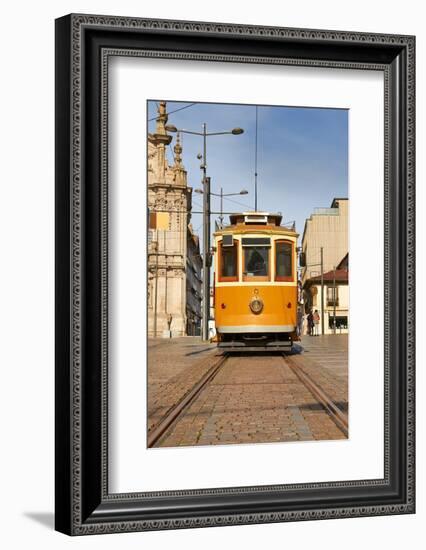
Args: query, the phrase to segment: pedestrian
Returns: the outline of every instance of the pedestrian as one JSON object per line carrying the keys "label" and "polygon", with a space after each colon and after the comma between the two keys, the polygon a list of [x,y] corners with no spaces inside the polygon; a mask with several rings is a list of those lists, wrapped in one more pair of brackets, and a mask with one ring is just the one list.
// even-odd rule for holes
{"label": "pedestrian", "polygon": [[296,331],[299,338],[303,335],[303,329],[304,319],[303,310],[302,306],[299,306],[297,312],[297,327]]}
{"label": "pedestrian", "polygon": [[314,331],[314,323],[313,314],[312,310],[310,310],[307,316],[308,326],[308,334],[312,336]]}
{"label": "pedestrian", "polygon": [[313,316],[313,318],[315,329],[314,331],[316,336],[317,335],[319,334],[319,328],[318,330],[320,320],[320,316],[317,309],[314,313]]}

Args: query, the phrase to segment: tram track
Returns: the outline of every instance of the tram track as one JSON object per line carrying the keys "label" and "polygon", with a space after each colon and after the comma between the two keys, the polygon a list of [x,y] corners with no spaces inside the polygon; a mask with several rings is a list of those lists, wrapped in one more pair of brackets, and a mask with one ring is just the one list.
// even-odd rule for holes
{"label": "tram track", "polygon": [[206,386],[212,381],[228,358],[229,354],[225,353],[218,358],[218,359],[201,378],[167,413],[156,426],[155,426],[148,432],[147,439],[147,444],[148,448],[154,447],[169,428],[183,413],[194,401]]}
{"label": "tram track", "polygon": [[349,433],[348,424],[348,415],[342,412],[330,397],[301,367],[291,360],[291,356],[288,356],[282,353],[282,357],[285,363],[297,377],[301,383],[305,386],[326,411],[332,420],[347,438]]}
{"label": "tram track", "polygon": [[[147,444],[148,448],[161,446],[161,441],[168,432],[185,417],[185,413],[197,399],[200,395],[213,381],[227,361],[234,355],[226,352],[217,358],[200,379],[181,397],[179,401],[172,406],[155,426],[150,429],[147,436]],[[302,385],[316,400],[330,419],[345,436],[348,437],[348,417],[334,402],[331,398],[304,370],[296,361],[293,361],[291,355],[282,353],[274,356],[278,362],[280,357],[288,369],[290,369]],[[266,382],[262,381],[258,384],[263,384]],[[251,358],[247,356],[247,361]]]}

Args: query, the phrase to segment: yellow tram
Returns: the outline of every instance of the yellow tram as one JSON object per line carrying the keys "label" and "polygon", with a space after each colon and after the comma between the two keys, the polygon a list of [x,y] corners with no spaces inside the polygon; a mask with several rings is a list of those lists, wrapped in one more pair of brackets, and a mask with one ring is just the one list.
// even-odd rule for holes
{"label": "yellow tram", "polygon": [[293,340],[298,340],[297,331],[298,284],[297,279],[297,236],[294,226],[286,227],[281,225],[282,215],[260,212],[231,214],[229,225],[214,233],[214,249],[215,253],[214,274],[214,314],[218,345],[229,351],[282,350],[291,348]]}

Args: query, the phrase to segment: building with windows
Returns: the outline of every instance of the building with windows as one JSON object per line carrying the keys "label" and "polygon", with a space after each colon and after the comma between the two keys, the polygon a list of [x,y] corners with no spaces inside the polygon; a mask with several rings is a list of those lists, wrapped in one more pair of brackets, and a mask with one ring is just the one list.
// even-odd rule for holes
{"label": "building with windows", "polygon": [[303,286],[307,279],[320,275],[321,247],[323,250],[323,271],[326,272],[335,268],[348,252],[348,214],[349,202],[347,198],[334,198],[331,204],[330,208],[315,208],[311,215],[305,222],[304,230],[301,243],[302,251],[305,255],[306,267],[302,268],[301,278]]}
{"label": "building with windows", "polygon": [[[349,269],[348,254],[344,257],[335,269],[328,271],[323,274],[324,309],[324,334],[330,334],[335,333],[339,334],[344,333],[348,333],[349,323]],[[316,310],[321,314],[321,274],[306,280],[304,288],[305,302],[305,311]]]}
{"label": "building with windows", "polygon": [[168,117],[166,110],[166,102],[159,102],[155,133],[148,134],[148,204],[149,217],[148,238],[148,336],[153,337],[168,337],[199,334],[201,315],[201,272],[202,264],[198,237],[194,233],[190,223],[190,215],[192,203],[192,188],[187,185],[187,174],[182,163],[182,148],[178,133],[173,149],[174,163],[170,166],[167,160],[166,148],[171,146],[172,136],[168,135],[166,128]]}
{"label": "building with windows", "polygon": [[[349,202],[347,198],[334,198],[329,208],[316,208],[310,218],[306,220],[302,239],[301,248],[304,255],[305,265],[302,269],[301,276],[305,314],[312,310],[318,310],[321,318],[324,314],[324,334],[333,333],[335,329],[337,333],[348,332],[349,320],[349,289],[348,284],[349,276],[348,235],[348,212]],[[321,308],[321,266],[323,271],[324,313]],[[322,250],[322,267],[321,264],[321,248]],[[321,323],[318,331],[321,333]]]}

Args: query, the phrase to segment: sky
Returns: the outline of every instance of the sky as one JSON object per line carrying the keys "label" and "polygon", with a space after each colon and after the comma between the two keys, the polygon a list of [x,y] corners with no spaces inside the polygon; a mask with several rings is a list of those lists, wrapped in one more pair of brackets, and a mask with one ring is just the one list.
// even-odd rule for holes
{"label": "sky", "polygon": [[[296,229],[302,238],[305,221],[316,207],[329,207],[334,197],[348,197],[348,110],[339,109],[274,106],[258,106],[257,172],[258,194],[258,210],[282,214],[284,222],[296,221]],[[244,189],[249,194],[224,198],[224,212],[239,212],[254,209],[255,200],[254,185],[256,137],[256,109],[254,105],[187,103],[167,101],[168,123],[180,129],[202,132],[202,124],[207,123],[207,132],[229,131],[236,127],[244,128],[244,134],[213,136],[207,138],[207,174],[211,179],[211,192],[218,193],[237,193]],[[193,189],[202,188],[202,173],[197,155],[202,152],[203,137],[182,133],[181,138],[183,164],[188,173],[188,183]],[[148,132],[155,132],[157,108],[156,101],[148,101]],[[202,228],[202,215],[193,213],[191,221],[195,231],[201,236]],[[193,193],[193,211],[200,211],[202,207],[202,195]],[[217,213],[220,209],[220,198],[211,196],[211,210]],[[173,163],[172,147],[167,147],[168,162]],[[212,229],[219,214],[213,214],[211,221]],[[229,222],[229,216],[225,215],[225,223]],[[175,143],[175,133],[174,137],[171,146]]]}

